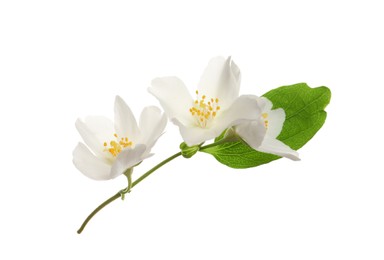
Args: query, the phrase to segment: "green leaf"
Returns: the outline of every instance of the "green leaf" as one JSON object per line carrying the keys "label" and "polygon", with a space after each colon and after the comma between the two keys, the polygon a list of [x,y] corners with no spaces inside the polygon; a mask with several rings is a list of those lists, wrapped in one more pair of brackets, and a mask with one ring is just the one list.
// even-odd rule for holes
{"label": "green leaf", "polygon": [[[263,95],[273,103],[273,108],[283,108],[286,115],[286,119],[282,130],[277,139],[283,142],[295,150],[299,149],[309,141],[324,124],[326,117],[325,107],[329,104],[331,96],[330,90],[326,87],[310,88],[305,82],[293,85],[280,87],[270,91]],[[246,168],[255,167],[272,161],[281,158],[275,155],[259,152],[251,148],[245,143],[241,141],[225,142],[217,145],[213,144],[201,148],[200,151],[211,154],[220,162],[232,168]],[[224,135],[219,137],[216,141],[222,140]]]}

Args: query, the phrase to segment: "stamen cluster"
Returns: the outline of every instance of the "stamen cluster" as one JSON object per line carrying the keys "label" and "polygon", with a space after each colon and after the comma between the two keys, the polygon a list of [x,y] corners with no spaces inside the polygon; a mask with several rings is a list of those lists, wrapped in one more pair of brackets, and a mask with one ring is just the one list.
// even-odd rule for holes
{"label": "stamen cluster", "polygon": [[119,141],[119,139],[117,134],[115,132],[114,137],[116,138],[116,142],[115,140],[110,141],[109,146],[109,148],[107,142],[103,142],[105,143],[103,144],[105,148],[104,150],[105,152],[109,152],[112,156],[116,157],[124,148],[130,147],[133,145],[132,141],[130,141],[129,142],[128,137],[121,137]]}
{"label": "stamen cluster", "polygon": [[200,127],[204,128],[215,118],[217,114],[220,109],[219,103],[219,99],[217,98],[213,98],[209,99],[204,95],[202,95],[200,99],[199,96],[199,92],[196,90],[197,99],[194,102],[194,104],[189,110],[192,116],[195,117],[197,123]]}

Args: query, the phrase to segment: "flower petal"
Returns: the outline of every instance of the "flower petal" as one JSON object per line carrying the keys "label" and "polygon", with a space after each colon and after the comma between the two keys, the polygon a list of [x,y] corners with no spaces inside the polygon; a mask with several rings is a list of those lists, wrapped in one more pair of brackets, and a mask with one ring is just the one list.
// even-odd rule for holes
{"label": "flower petal", "polygon": [[83,144],[79,143],[76,147],[73,152],[73,162],[77,169],[81,172],[86,176],[92,179],[97,180],[106,180],[111,179],[110,174],[111,166],[106,163],[101,159],[97,157]]}
{"label": "flower petal", "polygon": [[103,152],[104,146],[103,148],[103,143],[111,139],[113,136],[114,129],[113,128],[113,124],[108,118],[101,116],[87,116],[83,122],[80,118],[76,121],[75,125],[78,131],[83,139],[85,143],[98,157],[103,158],[107,155]]}
{"label": "flower petal", "polygon": [[257,97],[257,98],[261,111],[262,109],[263,114],[264,112],[267,113],[271,110],[272,110],[273,105],[272,102],[268,99],[264,97]]}
{"label": "flower petal", "polygon": [[264,125],[264,121],[261,119],[244,123],[243,123],[235,127],[236,132],[248,145],[254,149],[257,149],[262,143],[266,134],[266,129]]}
{"label": "flower petal", "polygon": [[268,118],[267,116],[268,124],[267,135],[271,138],[275,138],[279,135],[282,130],[285,119],[285,113],[283,109],[279,108],[278,109],[272,110],[268,113]]}
{"label": "flower petal", "polygon": [[114,162],[111,169],[110,178],[114,178],[124,173],[127,169],[131,168],[139,163],[146,158],[150,156],[143,156],[145,151],[146,151],[146,146],[142,144],[137,144],[133,149],[129,148],[124,149],[123,151],[119,153]]}
{"label": "flower petal", "polygon": [[202,142],[212,139],[220,135],[224,130],[228,128],[242,123],[246,123],[251,120],[252,121],[260,118],[260,110],[257,101],[254,96],[242,96],[235,100],[235,101],[228,110],[224,111],[220,111],[217,116],[209,127],[205,128],[200,127],[194,124],[186,124],[176,119],[172,119],[173,123],[179,126],[180,132],[184,140],[188,146],[191,146],[199,144]]}
{"label": "flower petal", "polygon": [[114,114],[115,112],[115,126],[116,134],[120,137],[127,137],[131,140],[136,141],[138,138],[140,134],[136,120],[132,112],[128,106],[120,96],[116,96],[115,101]]}
{"label": "flower petal", "polygon": [[202,75],[199,82],[198,87],[199,92],[201,95],[205,95],[209,98],[218,98],[220,101],[220,106],[225,107],[230,106],[235,99],[239,96],[239,92],[241,76],[240,71],[236,64],[232,61],[230,56],[226,59],[222,57],[215,57],[209,62]]}
{"label": "flower petal", "polygon": [[144,108],[141,114],[139,124],[141,135],[139,143],[147,145],[147,153],[149,153],[151,149],[157,140],[162,134],[167,123],[167,119],[166,115],[162,113],[160,109],[154,106],[151,106]]}
{"label": "flower petal", "polygon": [[203,128],[196,126],[185,125],[177,119],[175,117],[172,121],[172,122],[179,127],[180,133],[185,143],[189,146],[197,145],[203,142],[214,138],[220,135],[224,129],[221,131],[217,128]]}
{"label": "flower petal", "polygon": [[152,80],[151,87],[148,88],[148,91],[158,99],[165,112],[169,118],[176,118],[182,122],[186,123],[192,120],[189,112],[189,108],[193,106],[193,100],[184,84],[181,80],[176,77],[165,77]]}
{"label": "flower petal", "polygon": [[244,95],[237,98],[229,108],[225,110],[218,114],[212,127],[218,128],[220,133],[227,128],[233,126],[249,121],[258,120],[261,115],[261,111],[258,104],[256,97],[251,95]]}
{"label": "flower petal", "polygon": [[282,142],[276,139],[272,138],[266,136],[261,146],[255,150],[267,153],[269,153],[277,155],[288,158],[295,161],[300,160],[298,152],[292,149],[288,146]]}

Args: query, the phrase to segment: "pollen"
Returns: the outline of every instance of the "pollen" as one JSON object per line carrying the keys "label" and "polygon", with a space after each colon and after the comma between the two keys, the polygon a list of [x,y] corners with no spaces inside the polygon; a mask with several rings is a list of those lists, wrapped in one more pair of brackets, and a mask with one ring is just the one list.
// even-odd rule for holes
{"label": "pollen", "polygon": [[103,144],[104,148],[104,152],[108,152],[114,157],[115,157],[125,148],[130,147],[134,144],[133,143],[132,141],[129,141],[128,137],[121,137],[120,139],[116,133],[113,135],[115,138],[115,140],[109,141],[109,147],[107,142],[104,142]]}
{"label": "pollen", "polygon": [[263,113],[262,116],[265,120],[268,116],[268,114],[267,113]]}
{"label": "pollen", "polygon": [[220,110],[220,106],[218,106],[219,100],[218,98],[209,98],[205,95],[199,96],[199,93],[196,89],[196,92],[195,92],[197,96],[195,102],[194,100],[193,106],[189,108],[189,111],[191,115],[195,118],[196,122],[196,124],[202,128],[206,128],[216,116],[218,111]]}
{"label": "pollen", "polygon": [[264,119],[264,124],[265,128],[268,128],[269,122],[267,119],[268,118],[268,114],[267,113],[263,113],[262,115],[263,121]]}

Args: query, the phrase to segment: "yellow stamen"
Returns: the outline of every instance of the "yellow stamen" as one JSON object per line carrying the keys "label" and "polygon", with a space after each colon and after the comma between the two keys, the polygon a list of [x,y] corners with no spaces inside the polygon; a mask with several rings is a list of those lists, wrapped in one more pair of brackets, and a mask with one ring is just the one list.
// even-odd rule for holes
{"label": "yellow stamen", "polygon": [[269,123],[267,119],[268,117],[268,113],[262,113],[262,117],[264,120],[264,124],[265,128],[268,128],[268,125]]}
{"label": "yellow stamen", "polygon": [[265,120],[268,116],[268,114],[267,113],[263,113],[262,116]]}
{"label": "yellow stamen", "polygon": [[197,98],[194,102],[192,107],[190,107],[189,111],[194,118],[195,116],[196,122],[200,127],[205,128],[213,119],[217,114],[217,113],[220,109],[220,106],[218,106],[219,99],[217,98],[209,98],[208,99],[206,95],[202,95],[199,99],[199,92],[196,90],[195,92],[197,96]]}
{"label": "yellow stamen", "polygon": [[116,133],[112,135],[116,138],[116,142],[115,140],[110,141],[109,146],[108,148],[108,143],[106,142],[103,143],[104,149],[105,152],[109,152],[113,157],[115,157],[125,148],[130,147],[133,145],[132,141],[129,141],[128,137],[122,137],[119,139],[117,134]]}

